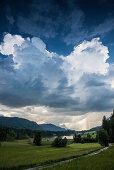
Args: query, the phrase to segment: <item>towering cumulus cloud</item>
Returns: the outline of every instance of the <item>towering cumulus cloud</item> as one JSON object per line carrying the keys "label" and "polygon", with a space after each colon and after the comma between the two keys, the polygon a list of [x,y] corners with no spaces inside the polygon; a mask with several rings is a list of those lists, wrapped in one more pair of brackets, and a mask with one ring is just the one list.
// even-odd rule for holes
{"label": "towering cumulus cloud", "polygon": [[[67,56],[58,55],[57,53],[51,52],[46,49],[46,45],[41,39],[37,37],[29,38],[24,38],[20,35],[16,35],[6,34],[0,46],[0,53],[6,57],[1,57],[0,62],[0,100],[2,111],[5,115],[6,106],[10,109],[9,114],[15,113],[15,115],[27,113],[29,112],[29,119],[34,114],[38,116],[40,120],[44,120],[48,121],[48,118],[51,117],[50,120],[55,120],[57,115],[62,116],[62,122],[65,126],[71,127],[71,123],[67,123],[68,119],[73,123],[75,119],[63,118],[65,116],[74,116],[73,117],[82,115],[92,112],[96,112],[109,111],[113,108],[114,96],[114,74],[113,63],[109,65],[108,60],[109,56],[107,47],[103,45],[99,38],[95,38],[90,41],[84,41],[77,46],[75,46],[73,51]],[[85,117],[77,124],[80,124],[86,121]],[[58,122],[62,123],[61,122],[61,121],[58,117]],[[43,108],[39,110],[38,108]]]}
{"label": "towering cumulus cloud", "polygon": [[108,52],[108,48],[101,43],[99,38],[94,38],[96,39],[92,39],[89,43],[89,41],[84,41],[83,43],[78,46],[74,47],[74,51],[68,56],[64,59],[63,68],[64,71],[68,77],[69,84],[75,84],[80,78],[84,73],[87,74],[100,74],[105,75],[108,71],[109,64],[107,63],[106,62],[106,61],[109,57]]}

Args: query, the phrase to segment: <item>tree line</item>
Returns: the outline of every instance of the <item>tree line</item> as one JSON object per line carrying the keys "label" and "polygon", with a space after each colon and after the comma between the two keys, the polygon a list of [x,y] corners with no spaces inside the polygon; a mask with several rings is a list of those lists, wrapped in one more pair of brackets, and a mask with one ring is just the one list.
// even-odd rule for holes
{"label": "tree line", "polygon": [[104,116],[102,122],[102,126],[100,130],[99,128],[99,131],[97,133],[98,137],[98,141],[101,145],[108,146],[109,143],[114,143],[114,109],[113,112],[110,118],[106,119],[106,116]]}
{"label": "tree line", "polygon": [[[8,141],[19,140],[23,139],[34,138],[35,134],[38,134],[36,133],[40,131],[36,130],[24,129],[19,129],[8,127],[7,127],[0,125],[0,139],[1,143],[3,141]],[[74,131],[68,130],[64,131],[41,131],[42,137],[47,137],[62,136],[66,136],[71,135],[75,132]]]}
{"label": "tree line", "polygon": [[[58,132],[52,131],[41,131],[26,129],[20,129],[10,128],[2,126],[0,126],[0,142],[3,141],[11,141],[17,139],[21,139],[34,138],[33,143],[36,145],[41,145],[42,137],[48,137],[57,136],[54,141],[53,140],[52,146],[59,147],[63,147],[67,145],[67,141],[69,141],[65,138],[60,137],[63,136],[65,136],[73,134],[75,131],[68,130],[66,131],[56,131]],[[100,129],[97,132],[97,134],[95,138],[94,138],[88,133],[85,135],[77,133],[75,133],[73,137],[73,141],[76,143],[87,143],[98,142],[102,145],[104,146],[108,146],[109,142],[112,143],[114,142],[114,109],[113,112],[110,118],[106,119],[106,117],[104,116],[102,121],[102,125]]]}
{"label": "tree line", "polygon": [[97,137],[93,138],[88,132],[86,136],[85,134],[84,136],[77,133],[75,135],[74,133],[73,139],[75,143],[90,143],[97,142]]}

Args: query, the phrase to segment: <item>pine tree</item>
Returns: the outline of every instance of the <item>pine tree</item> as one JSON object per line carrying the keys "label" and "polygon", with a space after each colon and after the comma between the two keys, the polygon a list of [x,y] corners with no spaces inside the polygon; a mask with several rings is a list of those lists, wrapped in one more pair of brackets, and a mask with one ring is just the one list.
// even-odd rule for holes
{"label": "pine tree", "polygon": [[109,122],[104,115],[102,122],[102,128],[107,131],[108,135],[109,133]]}
{"label": "pine tree", "polygon": [[98,142],[103,146],[108,146],[109,139],[107,131],[103,129],[100,129],[98,132]]}
{"label": "pine tree", "polygon": [[113,113],[110,119],[110,132],[109,135],[110,133],[110,138],[111,142],[114,142],[114,111],[113,109]]}

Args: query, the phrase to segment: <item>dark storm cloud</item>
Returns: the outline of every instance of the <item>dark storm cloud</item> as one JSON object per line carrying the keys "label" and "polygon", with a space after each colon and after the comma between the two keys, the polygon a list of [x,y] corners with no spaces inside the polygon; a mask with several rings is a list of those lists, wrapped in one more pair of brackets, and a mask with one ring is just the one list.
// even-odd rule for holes
{"label": "dark storm cloud", "polygon": [[90,78],[86,81],[85,82],[85,88],[88,87],[86,88],[91,87],[96,87],[105,86],[105,83],[101,80],[99,80],[101,79],[97,77],[97,79],[93,74],[93,77],[88,77]]}
{"label": "dark storm cloud", "polygon": [[43,94],[46,94],[46,88],[44,88],[40,81],[41,80],[37,80],[36,85],[35,83],[33,87],[29,82],[23,82],[15,81],[15,79],[13,79],[13,82],[9,80],[8,81],[9,84],[6,85],[6,84],[1,84],[1,88],[2,86],[2,85],[6,88],[0,92],[0,100],[1,104],[2,104],[12,107],[21,107],[29,105],[37,105],[37,104],[41,105],[43,104],[42,100],[43,96],[46,96]]}
{"label": "dark storm cloud", "polygon": [[86,94],[86,100],[84,104],[83,102],[83,107],[80,109],[83,111],[89,112],[91,109],[94,112],[100,112],[106,110],[104,111],[109,111],[113,109],[114,97],[114,89],[109,86],[108,80],[112,77],[111,79],[113,79],[114,76],[112,76],[113,70],[113,66],[114,65],[110,66],[108,73],[104,76],[94,74],[88,75],[90,74],[83,75],[80,81],[81,82],[79,83],[84,85],[83,92],[87,93]]}
{"label": "dark storm cloud", "polygon": [[85,109],[88,111],[90,110],[95,111],[99,111],[97,112],[102,111],[108,111],[112,110],[114,106],[113,107],[114,99],[114,93],[113,89],[112,91],[106,88],[94,88],[96,89],[91,89],[91,93],[94,93],[93,97],[89,97],[89,99],[87,99],[86,106],[89,106]]}
{"label": "dark storm cloud", "polygon": [[[0,95],[0,103],[11,107],[21,107],[31,105],[43,105],[58,108],[68,107],[72,105],[75,105],[79,104],[79,99],[77,98],[73,99],[67,94],[69,94],[73,91],[73,87],[68,87],[65,85],[67,84],[62,81],[57,89],[52,92],[51,95],[48,91],[48,88],[44,86],[44,85],[42,82],[42,76],[40,80],[40,78],[36,78],[35,81],[27,80],[29,81],[24,80],[24,76],[27,76],[16,70],[12,70],[10,73],[9,70],[5,68],[7,68],[7,62],[5,67],[1,67],[0,72],[1,73],[0,80],[0,88],[1,86]],[[30,76],[30,72],[29,74],[28,76]],[[3,73],[3,77],[2,75]]]}

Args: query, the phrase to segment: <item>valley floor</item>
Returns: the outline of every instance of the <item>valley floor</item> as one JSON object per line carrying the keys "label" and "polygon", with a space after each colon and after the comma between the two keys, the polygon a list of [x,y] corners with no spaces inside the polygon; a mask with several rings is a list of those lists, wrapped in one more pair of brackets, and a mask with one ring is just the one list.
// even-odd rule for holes
{"label": "valley floor", "polygon": [[[3,142],[0,148],[0,169],[24,169],[22,168],[32,167],[40,165],[44,165],[47,163],[57,162],[58,161],[67,159],[80,156],[81,155],[86,154],[93,151],[100,149],[101,147],[100,145],[96,143],[80,144],[71,144],[64,148],[55,148],[50,145],[36,146],[33,145],[31,140],[18,140],[20,141],[7,142]],[[69,165],[64,165],[67,166],[71,166]],[[84,159],[86,159],[85,157]],[[61,168],[63,168],[62,166]]]}
{"label": "valley floor", "polygon": [[45,170],[59,170],[57,169],[62,170],[114,170],[114,143],[110,148],[96,155],[91,156],[87,157],[79,158],[68,163],[66,163],[59,165],[58,163],[58,165],[51,168],[45,168]]}

